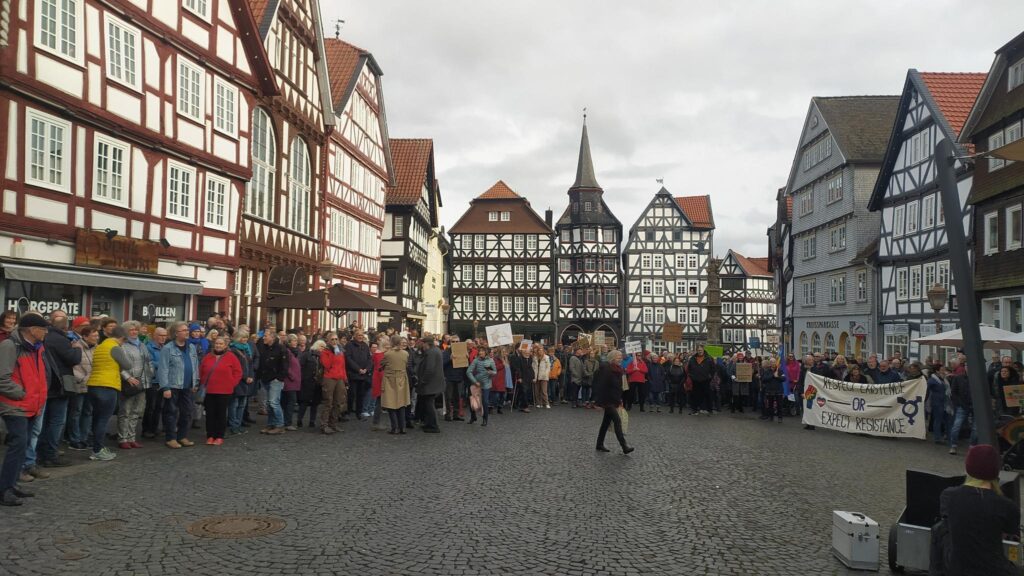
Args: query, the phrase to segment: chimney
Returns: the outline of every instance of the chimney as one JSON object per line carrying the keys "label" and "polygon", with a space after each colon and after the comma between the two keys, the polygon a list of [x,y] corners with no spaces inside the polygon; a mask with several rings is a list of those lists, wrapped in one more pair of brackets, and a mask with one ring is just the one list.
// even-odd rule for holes
{"label": "chimney", "polygon": [[553,213],[551,209],[550,208],[545,211],[545,222],[548,227],[551,228],[553,224]]}

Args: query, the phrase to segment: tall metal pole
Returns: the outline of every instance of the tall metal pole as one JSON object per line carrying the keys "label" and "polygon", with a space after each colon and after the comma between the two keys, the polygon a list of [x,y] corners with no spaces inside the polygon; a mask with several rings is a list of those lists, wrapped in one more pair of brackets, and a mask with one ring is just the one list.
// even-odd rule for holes
{"label": "tall metal pole", "polygon": [[935,146],[935,162],[945,217],[946,235],[950,259],[950,266],[959,304],[959,314],[963,342],[962,347],[967,357],[967,375],[969,379],[974,418],[980,443],[997,446],[991,400],[989,396],[983,348],[980,331],[980,323],[973,284],[973,276],[968,254],[959,194],[955,173],[955,156],[952,142],[948,138],[942,140]]}

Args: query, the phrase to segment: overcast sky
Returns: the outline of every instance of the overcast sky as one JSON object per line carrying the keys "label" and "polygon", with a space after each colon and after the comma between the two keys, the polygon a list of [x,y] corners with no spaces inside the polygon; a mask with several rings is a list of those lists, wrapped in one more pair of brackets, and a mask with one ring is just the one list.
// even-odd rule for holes
{"label": "overcast sky", "polygon": [[566,190],[575,179],[583,107],[588,109],[588,126],[597,178],[614,213],[628,230],[663,182],[674,195],[711,195],[716,225],[714,249],[719,256],[732,248],[747,256],[766,256],[766,229],[774,220],[774,197],[786,180],[809,101],[812,96],[900,94],[909,67],[924,71],[988,71],[996,49],[1024,30],[1024,2],[1017,0],[739,1],[623,0],[320,0],[327,36],[334,36],[334,20],[344,19],[341,38],[372,52],[383,70],[384,94],[390,137],[433,137],[443,203],[441,222],[449,228],[468,207],[468,202],[500,179],[527,198],[540,215],[550,206],[558,216],[567,204]]}

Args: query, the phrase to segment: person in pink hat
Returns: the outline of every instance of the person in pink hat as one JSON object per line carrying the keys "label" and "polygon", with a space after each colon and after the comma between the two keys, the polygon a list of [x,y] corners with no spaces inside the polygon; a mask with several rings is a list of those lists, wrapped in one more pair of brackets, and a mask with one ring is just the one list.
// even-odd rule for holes
{"label": "person in pink hat", "polygon": [[1018,574],[1016,567],[1006,557],[1002,543],[1004,536],[1019,540],[1020,530],[1020,510],[1013,501],[1002,495],[998,479],[1001,466],[999,451],[991,445],[980,444],[970,448],[965,463],[967,478],[962,485],[944,490],[940,498],[940,513],[947,525],[949,538],[944,547],[944,560],[947,576],[1008,576]]}

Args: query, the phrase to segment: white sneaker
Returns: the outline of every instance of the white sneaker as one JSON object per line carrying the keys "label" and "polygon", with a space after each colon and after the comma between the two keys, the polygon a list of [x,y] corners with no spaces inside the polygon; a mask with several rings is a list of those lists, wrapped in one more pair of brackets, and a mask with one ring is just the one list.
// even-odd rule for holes
{"label": "white sneaker", "polygon": [[550,409],[552,405],[548,404],[546,405],[545,406],[546,409]]}
{"label": "white sneaker", "polygon": [[104,447],[99,452],[95,452],[90,455],[89,459],[95,461],[108,461],[112,460],[116,458],[116,453],[115,453]]}
{"label": "white sneaker", "polygon": [[957,453],[957,448],[954,446],[949,449],[949,454],[952,455],[956,455]]}

